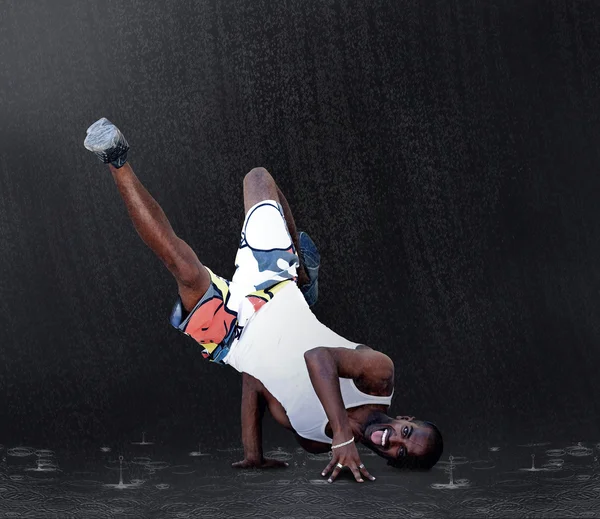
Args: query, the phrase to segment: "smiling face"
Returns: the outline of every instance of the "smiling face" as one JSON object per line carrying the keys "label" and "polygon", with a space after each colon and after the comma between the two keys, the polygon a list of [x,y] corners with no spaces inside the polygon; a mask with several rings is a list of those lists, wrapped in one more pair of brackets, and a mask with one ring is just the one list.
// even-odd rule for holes
{"label": "smiling face", "polygon": [[[414,417],[399,416],[394,419],[382,413],[377,413],[371,417],[364,426],[362,443],[379,455],[398,465],[406,464],[410,465],[412,461],[423,460],[432,456],[433,452],[442,447],[438,444],[442,440],[435,437],[440,434],[427,423],[415,420]],[[439,459],[439,455],[433,462]]]}

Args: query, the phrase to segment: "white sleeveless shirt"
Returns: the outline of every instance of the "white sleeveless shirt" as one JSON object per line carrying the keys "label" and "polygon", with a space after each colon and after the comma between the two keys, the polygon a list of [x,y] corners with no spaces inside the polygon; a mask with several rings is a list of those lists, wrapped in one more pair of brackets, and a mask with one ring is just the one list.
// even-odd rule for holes
{"label": "white sleeveless shirt", "polygon": [[[290,283],[256,313],[246,325],[241,336],[224,361],[240,372],[245,372],[261,381],[264,386],[283,406],[294,430],[304,438],[325,443],[333,442],[325,433],[325,427],[329,420],[310,380],[304,357],[305,352],[316,347],[340,347],[354,349],[359,345],[347,340],[320,323],[308,306],[301,292],[295,283]],[[340,378],[340,387],[345,409],[367,404],[390,405],[393,396],[372,396],[359,391],[352,379]]]}

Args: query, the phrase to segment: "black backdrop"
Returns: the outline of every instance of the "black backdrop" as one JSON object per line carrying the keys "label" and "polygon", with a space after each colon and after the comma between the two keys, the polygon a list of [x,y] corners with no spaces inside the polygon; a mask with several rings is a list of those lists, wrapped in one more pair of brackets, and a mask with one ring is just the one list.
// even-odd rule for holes
{"label": "black backdrop", "polygon": [[[586,440],[598,437],[600,382],[597,375],[600,358],[598,197],[600,193],[598,141],[600,134],[600,5],[596,2],[472,1],[184,1],[26,2],[2,1],[0,20],[0,436],[2,443],[44,442],[80,446],[146,437],[172,445],[239,445],[240,376],[232,369],[206,363],[192,342],[169,327],[168,315],[177,290],[174,281],[136,236],[109,173],[82,145],[87,126],[104,115],[120,126],[132,146],[130,158],[135,171],[164,209],[178,234],[192,245],[203,262],[221,275],[231,276],[243,214],[242,177],[253,166],[267,166],[289,198],[299,227],[310,232],[323,253],[318,318],[342,335],[384,351],[396,361],[397,385],[393,409],[437,422],[451,445],[522,438]],[[267,443],[288,437],[272,423],[266,434]]]}

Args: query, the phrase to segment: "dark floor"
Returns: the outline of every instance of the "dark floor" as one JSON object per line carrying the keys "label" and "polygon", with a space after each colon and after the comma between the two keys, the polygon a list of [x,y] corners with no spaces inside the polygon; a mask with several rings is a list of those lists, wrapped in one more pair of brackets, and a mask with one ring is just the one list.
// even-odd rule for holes
{"label": "dark floor", "polygon": [[[333,0],[45,1],[2,0],[0,14],[0,442],[0,517],[38,518],[161,517],[575,517],[600,516],[597,457],[600,438],[600,203],[600,1]],[[239,444],[241,380],[234,370],[207,365],[192,339],[176,332],[167,321],[178,290],[169,273],[138,238],[109,172],[83,145],[86,128],[103,115],[119,126],[131,145],[128,159],[177,232],[215,273],[231,278],[243,217],[242,178],[254,166],[265,166],[274,176],[294,212],[295,224],[314,238],[322,257],[316,316],[340,335],[382,351],[396,363],[393,413],[434,421],[445,437],[444,464],[428,473],[400,474],[366,453],[363,459],[378,481],[360,485],[347,477],[328,486],[319,475],[327,460],[312,460],[265,427],[265,445],[290,449],[290,467],[280,472],[236,472],[229,466],[241,453],[215,450]],[[153,445],[129,444],[144,429]],[[198,439],[208,456],[188,457]],[[550,444],[522,447],[518,444],[545,440]],[[458,441],[481,446],[460,448]]]}
{"label": "dark floor", "polygon": [[202,452],[191,446],[190,452],[159,447],[144,437],[145,444],[132,444],[118,453],[107,446],[99,446],[96,454],[87,455],[20,446],[4,446],[0,475],[0,517],[55,518],[73,517],[92,518],[134,517],[138,518],[247,517],[297,518],[320,517],[391,517],[600,517],[600,466],[598,462],[599,443],[564,445],[545,443],[503,446],[489,445],[467,452],[449,453],[432,471],[421,473],[400,472],[385,465],[384,461],[367,451],[361,451],[363,461],[377,478],[375,482],[356,483],[348,473],[330,485],[319,474],[328,462],[328,455],[310,455],[300,450],[279,448],[267,455],[287,460],[289,468],[275,471],[237,470],[230,468],[230,462],[240,459],[241,451],[233,449]]}

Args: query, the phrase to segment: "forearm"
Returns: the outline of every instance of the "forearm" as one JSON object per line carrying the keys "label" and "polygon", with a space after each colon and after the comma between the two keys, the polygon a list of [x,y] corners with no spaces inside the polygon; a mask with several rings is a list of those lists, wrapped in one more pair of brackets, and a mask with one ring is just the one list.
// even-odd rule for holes
{"label": "forearm", "polygon": [[111,165],[110,167],[114,180],[123,199],[131,219],[137,232],[143,241],[165,262],[169,261],[168,255],[173,249],[173,243],[178,239],[173,230],[164,212],[160,206],[141,183],[127,162],[125,165],[118,169]]}
{"label": "forearm", "polygon": [[244,451],[244,459],[251,461],[263,461],[262,433],[262,421],[265,409],[265,401],[253,385],[252,380],[249,375],[243,372],[243,383],[241,409],[242,440]]}
{"label": "forearm", "polygon": [[326,348],[315,348],[306,352],[304,356],[311,382],[328,418],[332,431],[334,435],[347,435],[350,430],[350,426],[347,414],[341,393],[339,381],[339,374],[337,364],[334,358]]}

